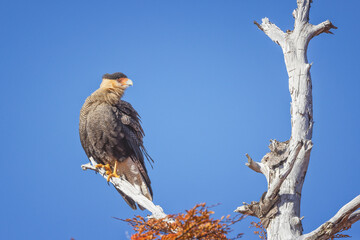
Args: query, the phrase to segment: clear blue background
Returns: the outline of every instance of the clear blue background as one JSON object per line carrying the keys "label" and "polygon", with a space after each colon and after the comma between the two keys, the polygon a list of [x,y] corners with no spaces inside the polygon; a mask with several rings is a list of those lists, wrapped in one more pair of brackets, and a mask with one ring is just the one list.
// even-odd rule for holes
{"label": "clear blue background", "polygon": [[[148,167],[154,191],[154,202],[162,206],[166,213],[179,213],[201,202],[222,204],[215,208],[216,217],[229,214],[243,202],[257,201],[266,189],[265,177],[246,168],[246,152],[259,161],[267,152],[268,139],[287,140],[290,136],[290,98],[288,90],[288,80],[281,49],[252,23],[266,16],[284,30],[293,28],[292,10],[296,8],[296,0],[267,1],[201,0],[167,1],[163,0],[107,1],[33,1],[2,0],[0,6],[1,35],[0,42],[1,89],[0,100],[1,114],[0,239],[125,239],[132,229],[126,224],[111,217],[128,218],[138,214],[145,216],[148,212],[132,211],[113,188],[108,186],[103,178],[91,171],[83,172],[79,166],[88,162],[80,144],[78,133],[78,121],[79,111],[86,97],[99,86],[102,74],[123,71],[134,81],[134,86],[128,90],[124,99],[132,103],[141,115],[146,133],[145,142],[147,149],[156,161],[154,169]],[[314,63],[312,69],[315,124],[313,138],[314,146],[302,196],[302,209],[304,233],[311,231],[330,218],[346,203],[359,194],[360,100],[359,57],[360,53],[358,17],[359,1],[313,0],[310,20],[313,25],[329,19],[339,28],[334,35],[322,34],[311,41],[308,52],[309,61]],[[235,232],[246,232],[244,239],[258,239],[247,226],[256,218],[249,218],[235,226]],[[348,233],[360,240],[360,224],[356,223]]]}

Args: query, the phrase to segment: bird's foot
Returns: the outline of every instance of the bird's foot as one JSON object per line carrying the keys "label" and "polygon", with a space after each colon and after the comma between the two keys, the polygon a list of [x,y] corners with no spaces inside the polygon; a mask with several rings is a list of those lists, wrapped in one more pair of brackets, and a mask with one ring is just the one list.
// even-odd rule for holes
{"label": "bird's foot", "polygon": [[104,168],[106,171],[107,176],[108,174],[107,181],[108,183],[110,180],[110,178],[115,177],[121,178],[120,177],[120,176],[116,174],[116,167],[113,172],[109,164],[104,165],[102,164],[99,164],[95,165],[95,168]]}
{"label": "bird's foot", "polygon": [[107,175],[112,174],[111,168],[109,164],[104,165],[102,164],[98,164],[94,166],[96,167],[94,168],[104,168],[106,172]]}
{"label": "bird's foot", "polygon": [[110,180],[110,178],[114,177],[119,178],[121,177],[114,172],[113,172],[109,174],[108,173],[107,182],[111,181]]}

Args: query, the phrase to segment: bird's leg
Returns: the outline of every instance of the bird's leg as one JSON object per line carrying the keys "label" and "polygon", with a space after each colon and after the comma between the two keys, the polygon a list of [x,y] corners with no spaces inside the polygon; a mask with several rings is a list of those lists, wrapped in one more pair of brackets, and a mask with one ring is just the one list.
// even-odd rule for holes
{"label": "bird's leg", "polygon": [[121,176],[117,175],[117,171],[118,161],[115,161],[114,169],[112,173],[110,171],[110,174],[106,173],[108,174],[107,181],[108,183],[110,180],[110,178],[114,177],[118,177],[118,178]]}
{"label": "bird's leg", "polygon": [[103,168],[107,171],[106,172],[107,175],[112,174],[111,169],[109,164],[104,165],[102,164],[99,164],[95,165],[95,168]]}

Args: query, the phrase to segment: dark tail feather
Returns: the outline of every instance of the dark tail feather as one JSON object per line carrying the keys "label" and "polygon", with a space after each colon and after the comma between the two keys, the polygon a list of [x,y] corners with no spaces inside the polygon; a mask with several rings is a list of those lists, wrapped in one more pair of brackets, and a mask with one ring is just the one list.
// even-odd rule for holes
{"label": "dark tail feather", "polygon": [[[152,192],[150,180],[144,167],[139,161],[133,160],[130,156],[124,160],[118,163],[117,174],[122,177],[126,180],[137,189],[147,198],[152,202]],[[117,190],[132,209],[137,209],[135,201],[126,195],[121,191],[117,189]],[[138,204],[139,208],[144,211],[144,208]]]}

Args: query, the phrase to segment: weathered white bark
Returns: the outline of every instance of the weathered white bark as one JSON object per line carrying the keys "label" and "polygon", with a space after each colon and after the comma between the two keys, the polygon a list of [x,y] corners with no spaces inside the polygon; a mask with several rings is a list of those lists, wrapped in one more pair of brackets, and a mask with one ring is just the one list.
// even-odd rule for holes
{"label": "weathered white bark", "polygon": [[251,157],[247,154],[246,155],[248,159],[248,163],[246,163],[246,167],[247,165],[248,167],[256,172],[264,174],[267,180],[268,180],[269,176],[269,170],[267,166],[261,163],[253,161]]}
{"label": "weathered white bark", "polygon": [[[269,146],[271,152],[265,155],[261,162],[256,164],[260,166],[263,165],[263,169],[269,169],[269,175],[263,174],[267,177],[268,183],[268,191],[264,193],[259,202],[252,202],[249,204],[244,203],[244,205],[237,208],[235,211],[244,214],[255,216],[261,219],[261,221],[265,228],[269,229],[271,225],[281,216],[285,216],[287,221],[289,222],[288,225],[295,226],[301,224],[301,219],[295,215],[292,215],[293,212],[288,212],[284,205],[280,205],[281,201],[286,201],[286,207],[294,207],[295,205],[293,201],[296,200],[296,194],[282,193],[290,188],[288,187],[292,182],[288,183],[289,179],[293,180],[295,185],[296,180],[292,179],[290,175],[298,174],[303,168],[299,168],[302,160],[309,155],[312,148],[312,142],[309,140],[294,142],[279,142],[275,140],[272,140]],[[249,167],[255,163],[249,156],[248,158],[251,164],[247,163]],[[274,238],[277,239],[292,239],[286,237],[284,238]],[[279,223],[282,224],[282,219]],[[287,188],[283,189],[285,185]],[[278,226],[282,228],[284,226]]]}
{"label": "weathered white bark", "polygon": [[310,72],[311,65],[307,59],[307,49],[310,39],[322,33],[331,33],[330,29],[337,28],[328,20],[315,26],[309,23],[309,13],[311,0],[297,0],[297,8],[292,14],[295,19],[294,29],[285,33],[267,18],[262,19],[262,23],[255,23],[269,38],[279,45],[282,49],[289,78],[289,89],[291,96],[291,137],[289,141],[283,142],[272,140],[269,146],[271,152],[265,155],[260,163],[253,161],[247,154],[248,160],[247,166],[257,172],[264,174],[268,183],[268,191],[264,193],[259,202],[253,202],[239,207],[234,211],[258,217],[266,228],[269,240],[312,239],[324,239],[316,237],[323,236],[318,232],[326,226],[327,230],[331,224],[331,229],[328,233],[334,234],[360,219],[360,211],[353,212],[359,207],[357,203],[360,197],[355,198],[352,202],[346,205],[330,220],[312,233],[302,236],[302,227],[300,215],[300,204],[302,188],[309,162],[312,145],[313,117],[312,94],[312,84]]}
{"label": "weathered white bark", "polygon": [[[154,203],[148,199],[143,195],[142,195],[140,190],[135,188],[135,187],[125,180],[121,178],[116,178],[112,177],[114,178],[110,178],[110,182],[114,185],[114,187],[120,190],[125,194],[131,198],[137,203],[151,212],[152,214],[153,215],[148,218],[166,218],[167,216],[163,211],[163,209],[158,205],[154,205]],[[105,169],[101,168],[95,168],[96,163],[91,156],[90,161],[92,163],[85,164],[81,166],[83,170],[89,170],[87,169],[93,170],[99,173],[100,173],[106,180],[108,176],[106,173]]]}

